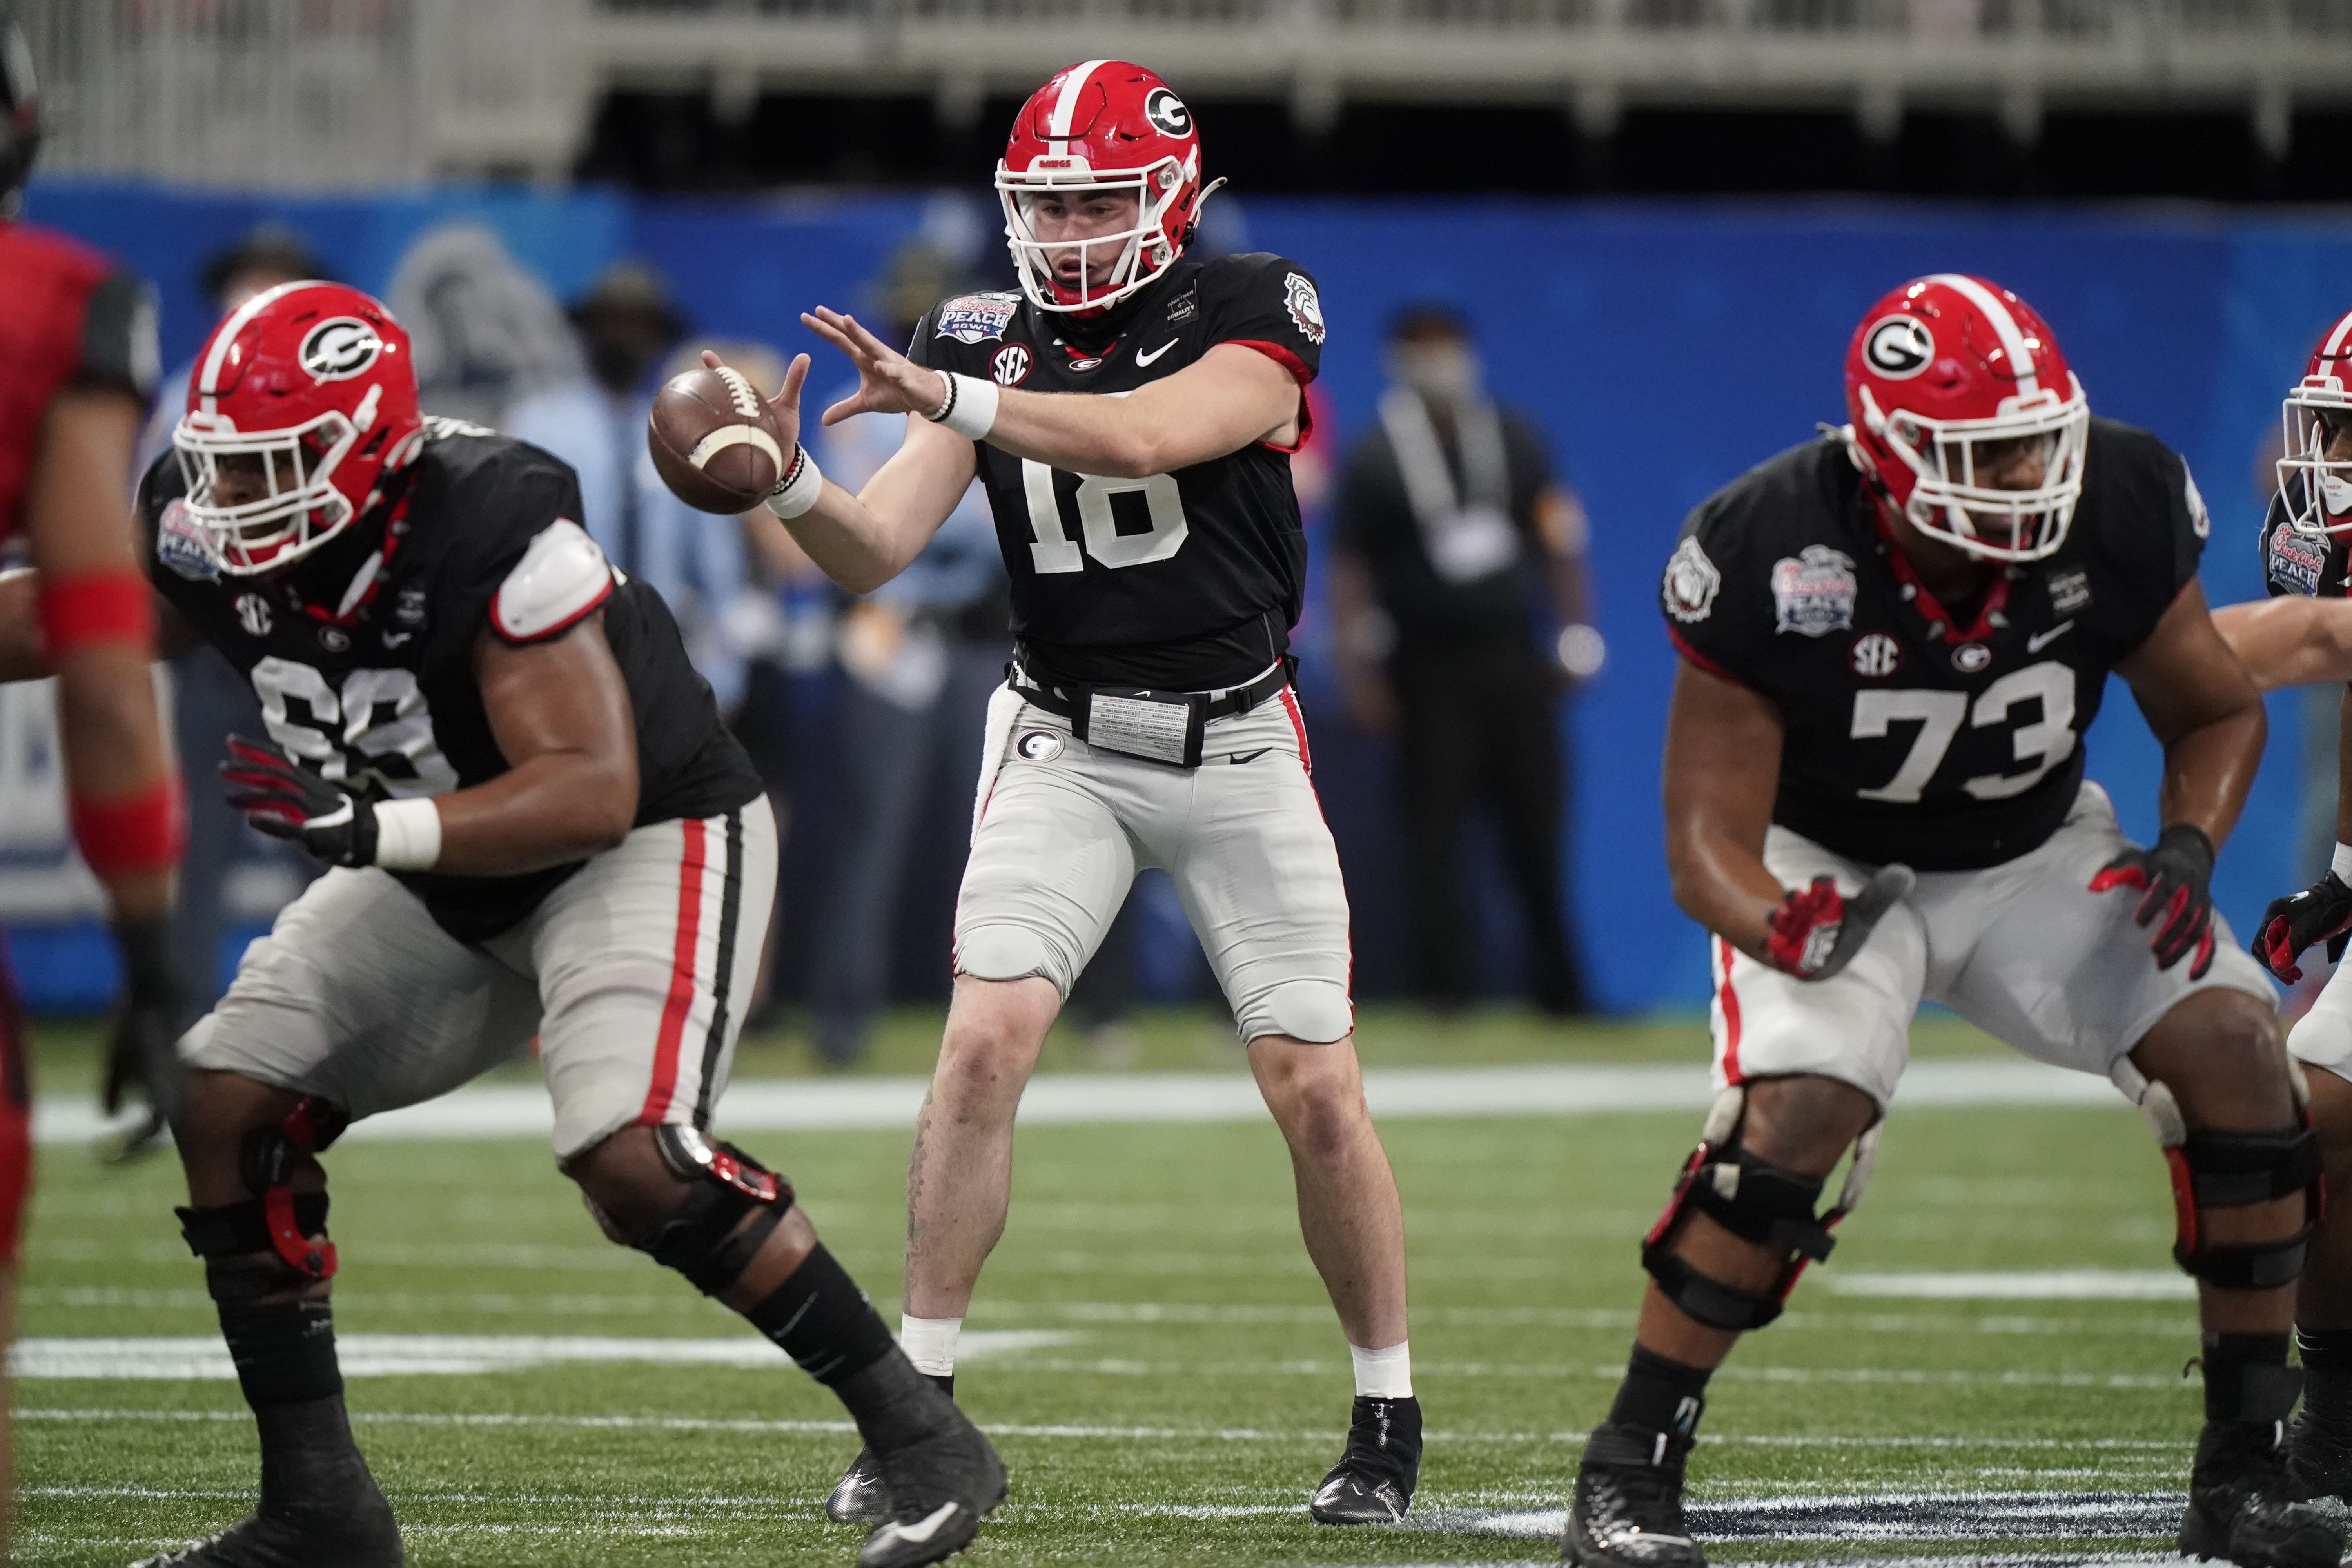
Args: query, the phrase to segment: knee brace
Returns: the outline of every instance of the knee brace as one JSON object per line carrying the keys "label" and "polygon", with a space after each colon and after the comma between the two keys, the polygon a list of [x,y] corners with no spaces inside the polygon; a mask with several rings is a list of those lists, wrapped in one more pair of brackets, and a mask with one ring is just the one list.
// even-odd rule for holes
{"label": "knee brace", "polygon": [[[1813,1210],[1825,1181],[1777,1164],[1736,1146],[1747,1091],[1735,1085],[1717,1098],[1697,1147],[1685,1163],[1665,1212],[1644,1238],[1642,1255],[1644,1268],[1675,1306],[1704,1325],[1733,1332],[1763,1327],[1776,1319],[1808,1263],[1826,1259],[1835,1245],[1830,1231],[1859,1201],[1873,1167],[1879,1128],[1875,1123],[1856,1140],[1853,1160],[1837,1204],[1828,1214],[1817,1217]],[[1782,1255],[1780,1274],[1765,1294],[1738,1289],[1704,1273],[1675,1253],[1674,1247],[1687,1215],[1700,1212],[1743,1239]]]}
{"label": "knee brace", "polygon": [[[2189,1131],[2174,1096],[2161,1081],[2148,1081],[2139,1101],[2158,1138],[2169,1171],[2176,1211],[2177,1237],[2173,1253],[2182,1270],[2203,1281],[2232,1289],[2267,1289],[2291,1283],[2302,1270],[2310,1240],[2326,1206],[2323,1163],[2307,1108],[2307,1087],[2299,1069],[2290,1064],[2296,1101],[2296,1121],[2283,1130],[2261,1133]],[[2290,1236],[2265,1241],[2222,1246],[2206,1237],[2205,1210],[2246,1206],[2299,1194],[2305,1194],[2305,1223]]]}
{"label": "knee brace", "polygon": [[693,1127],[667,1125],[655,1128],[656,1145],[668,1169],[690,1184],[678,1211],[649,1237],[628,1243],[678,1272],[706,1295],[715,1296],[735,1284],[793,1205],[794,1194],[789,1183],[730,1144],[712,1142]]}
{"label": "knee brace", "polygon": [[[328,1148],[349,1124],[346,1113],[316,1096],[306,1096],[276,1125],[248,1131],[240,1152],[240,1177],[256,1197],[237,1204],[211,1208],[178,1207],[184,1236],[193,1253],[207,1260],[207,1279],[217,1301],[225,1289],[239,1300],[331,1279],[338,1267],[332,1241],[311,1242],[311,1234],[324,1235],[328,1199],[324,1193],[295,1194],[289,1184],[298,1163]],[[256,1252],[271,1253],[276,1264],[260,1268],[240,1267],[224,1260]]]}

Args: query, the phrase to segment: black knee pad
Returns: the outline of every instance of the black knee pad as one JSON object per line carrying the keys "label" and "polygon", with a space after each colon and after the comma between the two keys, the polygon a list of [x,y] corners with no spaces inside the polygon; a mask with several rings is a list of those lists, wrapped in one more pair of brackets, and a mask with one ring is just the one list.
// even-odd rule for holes
{"label": "black knee pad", "polygon": [[[2285,1285],[2298,1277],[2326,1200],[2322,1159],[2306,1112],[2295,1126],[2266,1134],[2193,1131],[2163,1149],[2172,1177],[2177,1218],[2176,1262],[2193,1277],[2228,1289],[2265,1289]],[[2263,1242],[2221,1246],[2206,1238],[2205,1210],[2222,1207],[2242,1207],[2299,1194],[2305,1194],[2305,1223],[2293,1235]]]}
{"label": "black knee pad", "polygon": [[[1765,1326],[1777,1318],[1807,1264],[1827,1258],[1835,1245],[1830,1231],[1859,1200],[1871,1169],[1878,1130],[1874,1126],[1857,1141],[1854,1162],[1836,1206],[1823,1216],[1814,1213],[1825,1180],[1778,1165],[1735,1144],[1744,1109],[1744,1090],[1735,1088],[1719,1096],[1700,1144],[1686,1163],[1666,1210],[1643,1240],[1643,1265],[1669,1300],[1698,1322],[1727,1331],[1742,1331]],[[1781,1271],[1768,1293],[1738,1289],[1704,1273],[1675,1252],[1675,1243],[1688,1214],[1703,1213],[1736,1236],[1783,1256]]]}
{"label": "black knee pad", "polygon": [[681,1273],[704,1294],[715,1296],[734,1284],[793,1204],[791,1184],[732,1145],[709,1141],[695,1128],[666,1125],[655,1129],[657,1147],[670,1170],[691,1184],[678,1211],[649,1237],[629,1243]]}

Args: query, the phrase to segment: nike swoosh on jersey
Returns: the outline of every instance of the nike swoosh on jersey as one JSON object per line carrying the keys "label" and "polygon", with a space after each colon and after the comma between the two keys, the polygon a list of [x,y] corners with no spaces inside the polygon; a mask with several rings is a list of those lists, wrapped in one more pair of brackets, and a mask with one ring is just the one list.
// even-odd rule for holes
{"label": "nike swoosh on jersey", "polygon": [[1135,356],[1135,363],[1138,367],[1148,367],[1176,344],[1179,340],[1171,340],[1158,348],[1148,353],[1139,351]]}
{"label": "nike swoosh on jersey", "polygon": [[923,1520],[910,1526],[892,1521],[880,1527],[880,1531],[888,1531],[893,1538],[919,1544],[926,1543],[960,1510],[960,1504],[949,1500]]}
{"label": "nike swoosh on jersey", "polygon": [[2056,626],[2029,638],[2026,646],[2029,655],[2038,653],[2043,647],[2071,629],[2075,624],[2073,617]]}
{"label": "nike swoosh on jersey", "polygon": [[398,633],[385,632],[383,637],[383,645],[388,648],[400,647],[414,637],[414,633]]}

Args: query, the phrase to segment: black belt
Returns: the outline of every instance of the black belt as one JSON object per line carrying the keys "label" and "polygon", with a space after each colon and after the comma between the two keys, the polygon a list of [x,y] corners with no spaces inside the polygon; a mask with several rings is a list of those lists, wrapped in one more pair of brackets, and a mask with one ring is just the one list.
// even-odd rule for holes
{"label": "black belt", "polygon": [[1016,661],[1006,667],[1008,685],[1027,702],[1069,721],[1076,737],[1102,749],[1174,765],[1199,766],[1207,721],[1248,712],[1290,686],[1297,665],[1295,657],[1286,655],[1267,672],[1252,682],[1216,694],[1128,688],[1071,687],[1049,688],[1034,683]]}

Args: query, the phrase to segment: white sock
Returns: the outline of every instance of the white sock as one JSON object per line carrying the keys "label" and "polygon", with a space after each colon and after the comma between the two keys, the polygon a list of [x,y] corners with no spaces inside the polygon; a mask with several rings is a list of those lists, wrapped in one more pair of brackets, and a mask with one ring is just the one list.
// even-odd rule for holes
{"label": "white sock", "polygon": [[2339,842],[2335,847],[2330,870],[2341,879],[2352,885],[2352,847]]}
{"label": "white sock", "polygon": [[963,1318],[925,1319],[903,1315],[899,1341],[901,1349],[917,1370],[930,1376],[951,1376],[954,1371],[957,1344]]}
{"label": "white sock", "polygon": [[1349,1344],[1357,1396],[1380,1399],[1412,1398],[1409,1342],[1402,1342],[1384,1349],[1369,1350]]}

